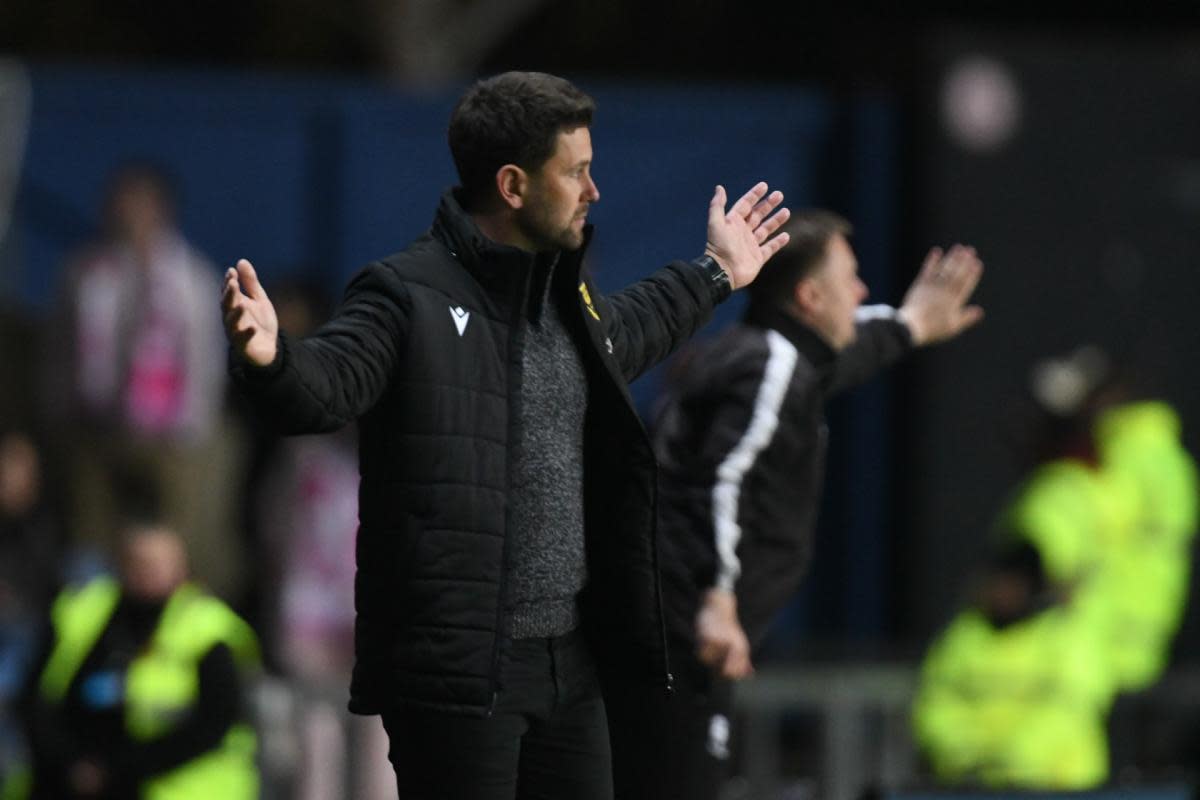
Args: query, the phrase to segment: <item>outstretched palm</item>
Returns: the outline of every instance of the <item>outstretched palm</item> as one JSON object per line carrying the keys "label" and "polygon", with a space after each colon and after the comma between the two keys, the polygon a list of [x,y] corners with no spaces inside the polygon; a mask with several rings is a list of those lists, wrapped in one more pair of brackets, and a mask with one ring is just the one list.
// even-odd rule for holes
{"label": "outstretched palm", "polygon": [[914,343],[919,346],[931,344],[953,338],[979,322],[983,317],[983,309],[977,305],[970,305],[969,301],[983,274],[983,264],[972,247],[956,244],[945,253],[937,247],[930,250],[917,277],[906,293],[900,311],[901,318],[908,324]]}
{"label": "outstretched palm", "polygon": [[783,199],[783,192],[775,191],[767,195],[768,185],[761,181],[739,199],[726,214],[725,207],[727,200],[724,187],[718,185],[710,202],[705,252],[716,260],[729,275],[733,288],[740,288],[752,282],[766,261],[787,244],[789,238],[787,232],[771,237],[790,217],[789,208],[778,208]]}
{"label": "outstretched palm", "polygon": [[277,351],[278,321],[274,307],[260,283],[253,267],[247,259],[240,259],[236,267],[227,270],[221,300],[226,335],[237,354],[244,360],[257,366],[265,366],[273,363]]}

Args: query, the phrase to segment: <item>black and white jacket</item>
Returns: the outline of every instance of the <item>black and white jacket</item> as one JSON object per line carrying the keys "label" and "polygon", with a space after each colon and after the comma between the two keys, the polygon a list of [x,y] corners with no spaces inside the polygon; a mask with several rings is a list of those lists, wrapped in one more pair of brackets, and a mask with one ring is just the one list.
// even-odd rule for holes
{"label": "black and white jacket", "polygon": [[660,465],[660,555],[667,622],[673,638],[688,653],[694,640],[694,620],[702,594],[712,586],[733,590],[737,594],[739,617],[753,647],[760,642],[770,621],[798,585],[807,567],[824,472],[827,440],[824,406],[830,395],[864,380],[911,349],[910,333],[890,306],[870,306],[859,309],[856,340],[837,355],[815,332],[780,310],[751,307],[744,320],[704,345],[681,354],[674,383],[659,412],[653,440]]}
{"label": "black and white jacket", "polygon": [[[329,431],[358,419],[361,475],[356,591],[356,658],[350,710],[370,714],[407,704],[484,715],[494,702],[508,643],[503,635],[509,531],[509,471],[520,382],[526,312],[534,255],[487,240],[449,192],[445,193],[431,230],[403,252],[369,265],[354,278],[334,319],[304,341],[281,340],[280,357],[264,370],[233,368],[242,390],[286,433]],[[668,683],[655,550],[655,463],[650,441],[631,403],[627,383],[667,356],[705,322],[728,291],[700,265],[677,261],[612,296],[601,296],[581,270],[584,249],[559,254],[550,293],[581,355],[588,380],[584,429],[584,522],[589,582],[579,600],[583,627],[599,659],[641,681]]]}

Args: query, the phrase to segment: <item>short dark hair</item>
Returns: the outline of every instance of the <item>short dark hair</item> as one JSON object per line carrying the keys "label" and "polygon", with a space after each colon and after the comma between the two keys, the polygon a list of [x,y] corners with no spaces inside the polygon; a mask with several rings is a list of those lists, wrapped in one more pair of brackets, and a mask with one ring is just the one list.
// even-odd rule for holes
{"label": "short dark hair", "polygon": [[553,155],[559,133],[590,125],[595,109],[594,100],[565,79],[539,72],[508,72],[476,82],[464,93],[451,114],[448,132],[449,146],[459,175],[464,204],[475,205],[482,199],[493,184],[495,173],[506,164],[513,164],[530,171],[538,169]]}
{"label": "short dark hair", "polygon": [[794,213],[780,231],[789,233],[789,243],[768,263],[749,287],[752,302],[757,305],[778,306],[786,304],[792,296],[795,285],[810,274],[825,259],[830,241],[835,235],[850,236],[854,229],[846,219],[832,212],[820,209],[805,209]]}

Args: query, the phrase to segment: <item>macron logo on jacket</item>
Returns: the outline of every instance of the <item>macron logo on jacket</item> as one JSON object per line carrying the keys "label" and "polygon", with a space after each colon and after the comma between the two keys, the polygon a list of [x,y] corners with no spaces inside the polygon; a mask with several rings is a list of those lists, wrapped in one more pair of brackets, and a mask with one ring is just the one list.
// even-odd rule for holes
{"label": "macron logo on jacket", "polygon": [[470,313],[461,307],[450,307],[449,310],[460,337],[464,335],[469,319]]}

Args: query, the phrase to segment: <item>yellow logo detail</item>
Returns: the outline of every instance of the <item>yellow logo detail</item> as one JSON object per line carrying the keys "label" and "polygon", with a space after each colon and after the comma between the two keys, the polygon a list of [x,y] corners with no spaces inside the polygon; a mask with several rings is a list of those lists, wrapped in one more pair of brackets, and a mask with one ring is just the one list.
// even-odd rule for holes
{"label": "yellow logo detail", "polygon": [[578,288],[586,307],[588,311],[595,320],[600,320],[600,317],[594,306],[589,292],[585,283],[581,282]]}

